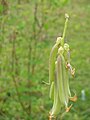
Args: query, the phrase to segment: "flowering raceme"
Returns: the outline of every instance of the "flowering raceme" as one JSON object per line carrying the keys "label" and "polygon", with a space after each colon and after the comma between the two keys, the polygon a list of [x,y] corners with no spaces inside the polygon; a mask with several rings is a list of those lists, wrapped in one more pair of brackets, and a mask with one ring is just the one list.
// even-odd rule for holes
{"label": "flowering raceme", "polygon": [[69,101],[70,100],[74,102],[77,100],[77,96],[75,94],[74,97],[71,97],[71,92],[69,86],[69,74],[70,76],[69,71],[73,77],[75,73],[75,68],[74,68],[71,66],[69,57],[68,57],[70,49],[68,44],[66,43],[64,43],[65,34],[66,30],[69,17],[67,14],[65,16],[66,18],[64,30],[63,35],[62,37],[58,37],[56,42],[54,46],[53,46],[50,54],[49,65],[49,75],[50,91],[50,98],[51,98],[53,102],[53,106],[50,112],[50,114],[49,118],[51,118],[55,117],[59,114],[61,109],[64,107],[65,107],[67,113],[69,111],[72,106],[72,103],[69,107],[68,105]]}

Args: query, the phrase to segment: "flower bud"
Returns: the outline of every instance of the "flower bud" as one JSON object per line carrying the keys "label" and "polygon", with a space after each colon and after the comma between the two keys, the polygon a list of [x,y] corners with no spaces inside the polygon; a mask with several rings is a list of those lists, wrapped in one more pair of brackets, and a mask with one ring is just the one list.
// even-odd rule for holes
{"label": "flower bud", "polygon": [[64,45],[64,49],[68,52],[69,50],[69,46],[66,42]]}
{"label": "flower bud", "polygon": [[62,46],[58,49],[58,54],[63,54],[64,52],[64,50]]}
{"label": "flower bud", "polygon": [[56,44],[60,44],[62,39],[62,37],[57,37]]}
{"label": "flower bud", "polygon": [[66,12],[65,17],[67,19],[69,19],[69,16]]}

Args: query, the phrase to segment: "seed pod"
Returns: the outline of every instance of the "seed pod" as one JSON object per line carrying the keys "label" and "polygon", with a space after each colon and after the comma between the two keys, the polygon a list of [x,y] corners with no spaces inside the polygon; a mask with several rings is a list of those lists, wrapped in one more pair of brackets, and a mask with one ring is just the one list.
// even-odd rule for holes
{"label": "seed pod", "polygon": [[54,117],[58,115],[60,112],[62,105],[60,101],[58,93],[57,92],[54,102],[53,107],[51,111],[51,116],[55,116]]}
{"label": "seed pod", "polygon": [[50,113],[52,117],[53,116],[54,117],[58,115],[61,109],[62,105],[60,101],[58,91],[57,80],[55,80],[54,89],[54,101],[52,109]]}
{"label": "seed pod", "polygon": [[62,64],[63,78],[63,84],[64,88],[65,100],[65,106],[67,107],[69,99],[69,98],[71,95],[69,87],[69,79],[68,70],[66,69],[66,65],[65,60],[63,56],[61,56],[62,58]]}
{"label": "seed pod", "polygon": [[58,88],[60,101],[61,101],[64,106],[65,104],[66,109],[68,106],[69,97],[71,96],[71,95],[69,87],[69,81],[68,70],[66,68],[65,58],[64,58],[63,54],[60,53],[60,54],[57,59],[57,69],[56,67],[57,71],[57,76]]}
{"label": "seed pod", "polygon": [[51,51],[49,61],[49,82],[51,85],[52,81],[54,81],[55,75],[55,63],[58,50],[59,45],[61,41],[61,37],[59,37],[59,39],[58,37],[55,45],[54,45]]}
{"label": "seed pod", "polygon": [[58,92],[59,94],[59,98],[62,104],[66,103],[65,102],[64,88],[63,83],[63,76],[62,72],[63,74],[62,67],[62,59],[60,54],[57,58],[57,64],[56,68],[57,82]]}

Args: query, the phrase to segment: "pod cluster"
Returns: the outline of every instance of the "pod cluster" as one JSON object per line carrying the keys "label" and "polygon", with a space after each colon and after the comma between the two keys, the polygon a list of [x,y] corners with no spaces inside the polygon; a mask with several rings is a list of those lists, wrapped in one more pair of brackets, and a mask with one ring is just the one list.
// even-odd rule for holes
{"label": "pod cluster", "polygon": [[71,94],[69,86],[69,78],[70,72],[73,77],[75,73],[75,68],[72,67],[70,63],[69,52],[70,51],[69,46],[66,42],[65,44],[63,40],[65,38],[61,37],[58,37],[56,42],[54,46],[53,46],[50,54],[49,63],[49,77],[50,89],[50,93],[49,95],[53,102],[53,106],[50,112],[50,116],[48,117],[56,117],[60,112],[63,107],[65,107],[67,113],[69,111],[72,105],[72,103],[69,107],[68,105],[69,101],[70,100],[74,102],[77,100],[77,96],[75,94],[74,97],[71,97]]}

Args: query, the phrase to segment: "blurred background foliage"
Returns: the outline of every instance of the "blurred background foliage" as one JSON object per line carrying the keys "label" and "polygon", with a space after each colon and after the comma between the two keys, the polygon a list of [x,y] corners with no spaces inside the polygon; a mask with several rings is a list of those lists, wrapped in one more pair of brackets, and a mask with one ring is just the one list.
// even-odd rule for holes
{"label": "blurred background foliage", "polygon": [[[41,82],[44,81],[48,82],[48,64],[50,51],[57,37],[62,35],[63,28],[65,20],[64,15],[66,13],[70,14],[70,19],[66,36],[66,42],[70,43],[71,49],[70,47],[71,53],[71,62],[76,69],[76,74],[74,79],[70,78],[70,82],[71,90],[75,89],[77,93],[78,99],[76,103],[72,107],[71,111],[64,116],[63,120],[90,120],[90,81],[89,83],[90,77],[90,39],[89,41],[90,35],[90,0],[0,0],[0,120],[44,120],[48,119],[48,114],[52,106],[52,102],[49,98],[49,87]],[[58,119],[59,120],[59,116]]]}

